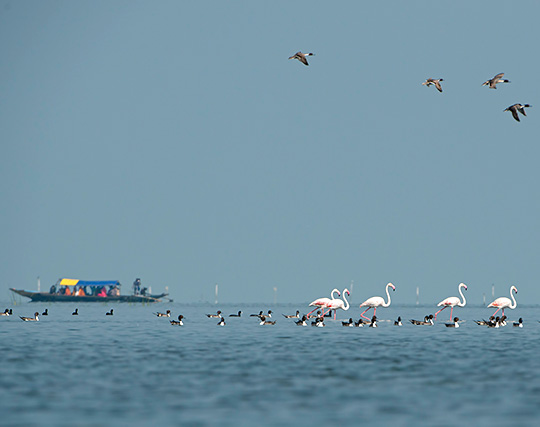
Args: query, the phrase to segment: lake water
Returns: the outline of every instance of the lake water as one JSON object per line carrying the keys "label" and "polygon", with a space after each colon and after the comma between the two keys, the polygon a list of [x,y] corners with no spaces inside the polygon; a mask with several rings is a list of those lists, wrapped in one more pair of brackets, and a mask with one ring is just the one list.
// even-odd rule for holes
{"label": "lake water", "polygon": [[[3,349],[0,366],[0,424],[4,426],[114,426],[269,425],[354,425],[358,424],[412,426],[424,425],[519,426],[537,426],[540,418],[540,307],[519,305],[516,310],[505,312],[512,322],[523,316],[525,328],[506,327],[495,329],[478,326],[471,320],[490,317],[492,309],[470,306],[454,309],[454,315],[466,320],[458,329],[446,328],[442,323],[449,320],[449,309],[442,312],[435,327],[392,324],[399,314],[403,319],[420,318],[434,310],[434,306],[393,306],[376,312],[381,321],[378,328],[344,328],[340,323],[345,317],[359,319],[359,307],[338,314],[338,321],[326,320],[326,328],[300,327],[280,315],[294,313],[296,309],[307,312],[305,305],[191,305],[175,303],[150,305],[55,304],[0,302],[0,308],[13,307],[15,316],[0,318],[0,345]],[[275,311],[276,326],[261,326],[249,314],[270,309]],[[219,308],[227,315],[242,309],[242,318],[226,318],[226,327],[217,327],[217,320],[205,317]],[[185,327],[172,327],[167,318],[158,318],[152,313],[170,309],[174,318],[181,314],[185,315]],[[42,312],[47,306],[50,314],[39,322],[22,322],[17,316],[31,316],[34,311]],[[104,316],[110,308],[114,308],[115,316]],[[79,308],[79,316],[70,315],[75,308]]]}

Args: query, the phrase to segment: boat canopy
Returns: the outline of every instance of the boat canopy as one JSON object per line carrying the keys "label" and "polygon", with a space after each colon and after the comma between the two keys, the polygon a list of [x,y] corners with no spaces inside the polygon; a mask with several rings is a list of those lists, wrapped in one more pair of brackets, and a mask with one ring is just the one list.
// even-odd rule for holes
{"label": "boat canopy", "polygon": [[76,286],[74,285],[83,286],[121,286],[119,281],[112,280],[100,281],[88,281],[76,279],[61,278],[57,283],[58,286]]}

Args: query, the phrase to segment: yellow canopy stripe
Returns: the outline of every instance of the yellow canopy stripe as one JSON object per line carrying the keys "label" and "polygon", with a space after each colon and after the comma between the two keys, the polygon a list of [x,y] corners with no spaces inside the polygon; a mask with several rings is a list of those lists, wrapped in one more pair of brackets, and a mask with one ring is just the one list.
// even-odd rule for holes
{"label": "yellow canopy stripe", "polygon": [[79,279],[72,279],[63,278],[60,282],[60,286],[75,286],[79,281]]}

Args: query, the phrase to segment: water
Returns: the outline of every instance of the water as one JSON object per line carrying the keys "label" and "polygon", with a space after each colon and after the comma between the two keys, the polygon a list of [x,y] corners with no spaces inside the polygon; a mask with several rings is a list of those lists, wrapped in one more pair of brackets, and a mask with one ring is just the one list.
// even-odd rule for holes
{"label": "water", "polygon": [[[0,345],[3,349],[0,367],[0,415],[4,426],[26,426],[179,425],[287,425],[315,423],[319,425],[356,425],[360,424],[409,426],[428,425],[520,426],[537,425],[540,414],[540,340],[540,307],[520,305],[515,311],[506,311],[510,320],[524,319],[524,329],[507,326],[498,330],[478,326],[471,320],[490,316],[493,310],[480,307],[455,308],[454,314],[466,320],[459,329],[446,328],[441,323],[431,327],[412,326],[394,327],[393,320],[398,317],[420,319],[435,307],[397,306],[378,310],[378,317],[393,321],[381,322],[378,328],[343,328],[340,321],[346,316],[357,319],[361,310],[357,307],[338,315],[339,321],[326,321],[326,328],[300,327],[280,315],[304,308],[300,305],[219,305],[226,315],[243,310],[243,318],[226,318],[226,327],[216,327],[217,319],[207,319],[205,313],[215,312],[215,305],[160,304],[156,305],[49,304],[25,303],[16,306],[0,302],[0,309],[14,307],[14,316],[0,319]],[[185,316],[185,327],[172,327],[167,318],[158,318],[151,313],[168,309]],[[275,311],[276,325],[263,327],[250,314],[269,309]],[[17,315],[31,316],[34,311],[42,312],[47,306],[50,314],[36,323],[21,322]],[[450,312],[445,309],[438,318],[447,322]],[[113,317],[104,315],[111,307],[116,311]],[[70,316],[75,307],[79,308],[80,316]]]}

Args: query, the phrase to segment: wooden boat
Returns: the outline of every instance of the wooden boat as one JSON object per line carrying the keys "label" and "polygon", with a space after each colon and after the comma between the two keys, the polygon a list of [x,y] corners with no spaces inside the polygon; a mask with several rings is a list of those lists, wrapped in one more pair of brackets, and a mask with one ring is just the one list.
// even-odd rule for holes
{"label": "wooden boat", "polygon": [[[86,281],[75,279],[67,279],[63,278],[58,280],[56,284],[52,286],[50,292],[41,292],[29,291],[11,288],[10,290],[19,295],[30,298],[32,302],[117,302],[140,303],[148,303],[161,302],[161,298],[165,297],[169,294],[165,293],[157,295],[145,295],[141,294],[127,295],[120,295],[120,290],[121,284],[117,281]],[[82,288],[82,296],[78,294]]]}

